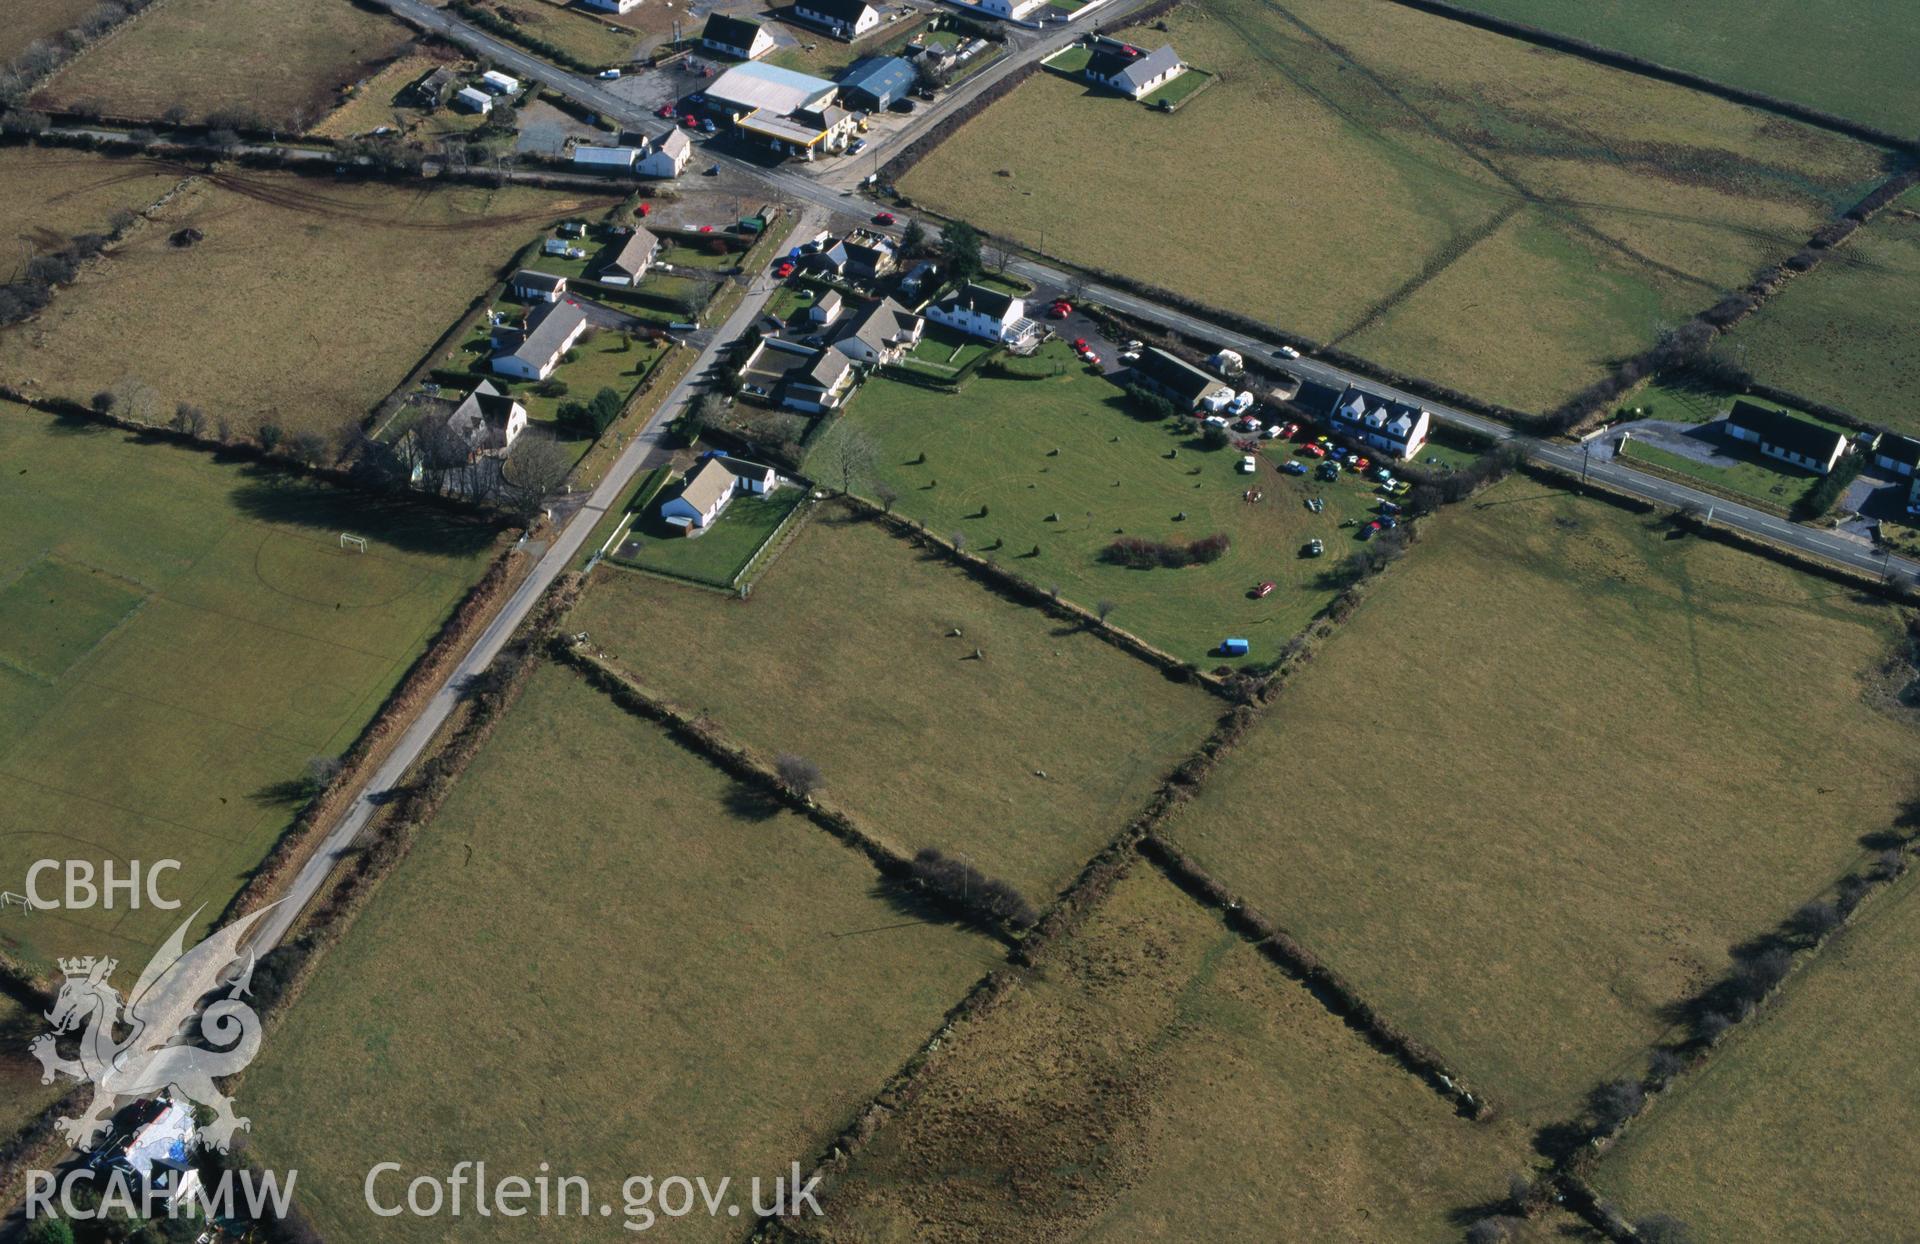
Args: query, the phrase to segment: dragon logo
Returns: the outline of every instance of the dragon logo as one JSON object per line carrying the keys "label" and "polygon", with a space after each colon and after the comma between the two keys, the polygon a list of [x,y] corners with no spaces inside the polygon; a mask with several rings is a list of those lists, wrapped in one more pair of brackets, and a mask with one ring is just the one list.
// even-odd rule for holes
{"label": "dragon logo", "polygon": [[[119,991],[108,983],[118,961],[91,957],[58,961],[66,978],[47,1017],[54,1030],[31,1041],[29,1049],[44,1067],[43,1084],[60,1075],[95,1085],[90,1109],[77,1118],[60,1118],[55,1126],[73,1148],[87,1151],[108,1127],[119,1100],[170,1092],[176,1101],[188,1101],[212,1110],[213,1120],[196,1129],[195,1142],[225,1153],[236,1131],[250,1128],[249,1119],[234,1115],[232,1100],[215,1086],[214,1079],[238,1073],[254,1059],[262,1042],[259,1015],[244,1000],[255,960],[238,947],[245,934],[270,906],[220,930],[187,952],[183,942],[199,910],[178,927],[145,968],[124,1006]],[[78,1031],[78,1058],[60,1057],[55,1037]],[[200,1010],[201,998],[223,991]]]}

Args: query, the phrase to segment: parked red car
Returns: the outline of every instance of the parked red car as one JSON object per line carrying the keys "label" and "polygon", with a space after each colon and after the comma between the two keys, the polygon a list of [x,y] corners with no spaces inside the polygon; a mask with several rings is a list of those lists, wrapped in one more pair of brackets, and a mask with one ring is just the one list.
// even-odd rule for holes
{"label": "parked red car", "polygon": [[783,261],[775,268],[774,273],[778,278],[784,279],[793,275],[796,267],[790,262]]}
{"label": "parked red car", "polygon": [[1310,443],[1302,446],[1299,452],[1303,453],[1315,458],[1325,458],[1325,450],[1317,444]]}
{"label": "parked red car", "polygon": [[1072,343],[1073,349],[1077,352],[1085,352],[1089,349],[1088,342],[1083,338],[1076,338]]}
{"label": "parked red car", "polygon": [[874,224],[885,226],[890,226],[896,223],[896,218],[892,213],[883,211],[875,215],[872,219]]}
{"label": "parked red car", "polygon": [[1361,473],[1367,470],[1370,465],[1370,460],[1363,456],[1357,458],[1351,465],[1351,469]]}
{"label": "parked red car", "polygon": [[675,115],[674,107],[670,104],[666,104],[661,106],[657,113],[658,117],[670,119]]}
{"label": "parked red car", "polygon": [[698,128],[699,122],[695,115],[691,114],[685,114],[682,119],[684,126],[690,129]]}
{"label": "parked red car", "polygon": [[1266,581],[1261,583],[1253,590],[1252,595],[1254,599],[1260,599],[1264,598],[1274,591],[1276,587],[1276,583],[1272,581]]}
{"label": "parked red car", "polygon": [[1072,313],[1072,305],[1062,299],[1053,303],[1049,310],[1049,318],[1064,319],[1069,317]]}

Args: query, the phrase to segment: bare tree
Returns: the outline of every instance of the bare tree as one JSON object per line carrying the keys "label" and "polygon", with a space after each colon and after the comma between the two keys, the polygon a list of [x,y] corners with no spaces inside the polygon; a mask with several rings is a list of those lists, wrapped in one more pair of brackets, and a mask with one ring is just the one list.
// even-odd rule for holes
{"label": "bare tree", "polygon": [[842,495],[850,493],[870,478],[877,456],[876,445],[869,435],[843,420],[831,433],[823,449],[822,462],[828,474],[838,478]]}
{"label": "bare tree", "polygon": [[890,513],[898,499],[898,493],[896,489],[886,482],[882,481],[875,484],[873,488],[874,496],[881,504],[885,512]]}
{"label": "bare tree", "polygon": [[782,785],[792,793],[804,799],[809,798],[821,787],[823,781],[821,771],[816,763],[804,757],[790,753],[783,753],[776,757],[774,764],[775,773]]}
{"label": "bare tree", "polygon": [[523,517],[530,518],[539,511],[545,498],[561,486],[571,472],[572,462],[568,451],[556,440],[543,436],[522,436],[511,449],[502,466],[502,478],[508,499]]}
{"label": "bare tree", "polygon": [[203,434],[207,425],[207,415],[203,409],[191,403],[182,402],[177,405],[171,425],[175,430],[197,438]]}
{"label": "bare tree", "polygon": [[1106,623],[1110,615],[1116,607],[1114,602],[1108,599],[1101,599],[1096,602],[1095,610],[1100,623]]}

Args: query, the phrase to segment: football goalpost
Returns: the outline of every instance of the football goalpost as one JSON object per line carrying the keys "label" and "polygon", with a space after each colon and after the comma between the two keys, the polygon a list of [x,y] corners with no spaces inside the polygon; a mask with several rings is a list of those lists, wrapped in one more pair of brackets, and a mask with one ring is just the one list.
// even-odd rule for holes
{"label": "football goalpost", "polygon": [[350,550],[361,553],[367,552],[367,541],[365,537],[342,532],[339,538],[340,547],[344,550]]}

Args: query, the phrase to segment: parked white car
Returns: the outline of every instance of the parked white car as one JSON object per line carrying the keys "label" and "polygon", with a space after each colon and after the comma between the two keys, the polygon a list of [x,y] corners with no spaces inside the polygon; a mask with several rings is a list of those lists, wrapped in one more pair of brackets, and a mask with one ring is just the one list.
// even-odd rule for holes
{"label": "parked white car", "polygon": [[1292,359],[1297,359],[1301,357],[1300,353],[1296,348],[1289,346],[1282,346],[1278,351],[1279,355],[1285,358]]}
{"label": "parked white car", "polygon": [[1282,425],[1276,424],[1267,426],[1263,431],[1262,436],[1267,439],[1276,439],[1281,437],[1283,433]]}
{"label": "parked white car", "polygon": [[622,78],[622,71],[616,67],[601,71],[598,75],[599,79],[604,80],[616,80]]}

